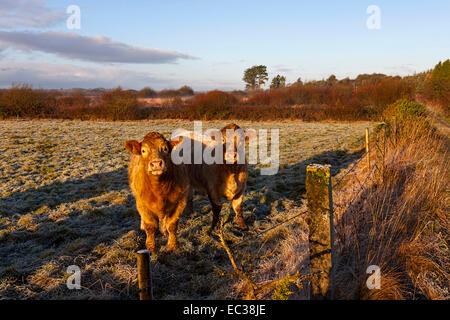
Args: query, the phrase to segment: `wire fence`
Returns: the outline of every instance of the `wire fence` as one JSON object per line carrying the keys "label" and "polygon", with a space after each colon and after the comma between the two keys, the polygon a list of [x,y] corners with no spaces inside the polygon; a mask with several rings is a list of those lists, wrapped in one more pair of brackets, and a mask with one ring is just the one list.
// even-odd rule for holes
{"label": "wire fence", "polygon": [[[307,208],[303,208],[296,214],[288,218],[283,221],[276,224],[267,229],[260,232],[254,233],[251,237],[242,240],[232,245],[233,247],[237,247],[242,244],[250,241],[254,239],[258,238],[272,230],[273,230],[302,215],[308,212]],[[353,163],[351,167],[339,178],[339,180],[332,184],[332,189],[333,189],[340,185],[348,175],[355,171],[358,166],[364,160],[368,153],[364,153],[357,161]],[[356,175],[354,176],[359,185],[359,190],[355,194],[352,199],[348,204],[351,205],[364,188],[364,186],[370,175],[370,171],[363,182],[361,182]]]}
{"label": "wire fence", "polygon": [[257,233],[253,235],[250,238],[244,239],[235,244],[233,244],[233,247],[236,247],[255,238],[258,238],[264,234],[268,233],[269,231],[273,230],[302,215],[306,213],[307,213],[307,209],[305,208],[298,213],[275,225],[267,229]]}

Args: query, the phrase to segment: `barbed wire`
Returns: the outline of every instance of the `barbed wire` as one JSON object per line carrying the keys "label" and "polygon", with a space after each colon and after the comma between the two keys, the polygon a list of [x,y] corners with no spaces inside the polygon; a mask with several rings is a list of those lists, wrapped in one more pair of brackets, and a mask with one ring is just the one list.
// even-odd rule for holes
{"label": "barbed wire", "polygon": [[289,221],[294,219],[307,212],[307,209],[305,208],[298,213],[279,223],[263,231],[257,233],[246,239],[244,239],[235,244],[233,244],[234,247],[238,246],[241,244],[251,240],[255,238],[259,237],[264,234],[288,222]]}
{"label": "barbed wire", "polygon": [[367,153],[364,153],[361,157],[361,158],[356,161],[351,167],[343,176],[339,178],[340,179],[331,186],[334,188],[340,184],[348,174],[349,174],[353,171],[354,171],[356,167],[360,162],[364,160]]}
{"label": "barbed wire", "polygon": [[[246,239],[244,239],[235,244],[231,246],[236,247],[255,238],[259,237],[264,234],[298,217],[303,214],[308,212],[306,208],[304,208],[298,213],[291,217],[261,232],[259,232]],[[365,159],[366,153],[364,153],[351,167],[339,180],[332,185],[332,188],[334,188],[340,184],[344,179],[347,175],[354,171],[358,164]],[[366,178],[363,183],[356,177],[357,180],[360,186],[360,188],[356,194],[350,202],[351,204],[356,197],[361,191],[370,174]]]}
{"label": "barbed wire", "polygon": [[[300,212],[277,224],[263,231],[257,233],[246,239],[244,239],[235,244],[232,245],[234,248],[242,244],[258,237],[285,224],[290,221],[308,212],[307,208],[303,208]],[[339,178],[339,180],[332,184],[332,188],[334,188],[341,184],[345,177],[355,170],[359,163],[364,160],[367,155],[366,151],[345,173],[344,175]],[[360,187],[358,191],[355,195],[349,203],[352,204],[357,195],[359,195],[361,191],[364,187],[364,185],[370,175],[370,171],[363,183],[356,177]],[[363,137],[359,139],[358,138],[357,143],[365,138]]]}

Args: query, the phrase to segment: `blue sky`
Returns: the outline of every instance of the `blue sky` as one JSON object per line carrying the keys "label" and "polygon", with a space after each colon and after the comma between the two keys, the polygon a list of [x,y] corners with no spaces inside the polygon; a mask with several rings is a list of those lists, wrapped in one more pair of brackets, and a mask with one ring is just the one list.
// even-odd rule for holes
{"label": "blue sky", "polygon": [[[438,61],[450,58],[450,1],[296,1],[179,1],[114,1],[92,0],[51,1],[37,0],[2,0],[0,7],[0,86],[7,87],[12,83],[28,82],[37,87],[111,87],[119,85],[136,90],[148,85],[156,89],[179,87],[186,84],[198,90],[225,89],[243,89],[242,74],[247,67],[259,64],[267,65],[270,78],[278,74],[285,75],[289,83],[300,77],[305,80],[322,79],[334,73],[338,78],[353,77],[361,73],[382,73],[396,75],[404,75],[431,69]],[[81,30],[67,30],[65,9],[70,5],[79,5],[81,12]],[[380,29],[370,30],[365,23],[370,15],[365,11],[371,4],[380,7]]]}

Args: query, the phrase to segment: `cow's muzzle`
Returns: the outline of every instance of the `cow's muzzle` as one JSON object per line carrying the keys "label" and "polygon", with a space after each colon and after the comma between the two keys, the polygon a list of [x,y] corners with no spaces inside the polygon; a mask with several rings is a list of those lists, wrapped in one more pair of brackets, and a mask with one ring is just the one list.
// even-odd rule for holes
{"label": "cow's muzzle", "polygon": [[149,173],[151,173],[153,175],[159,175],[163,174],[166,170],[166,168],[164,160],[160,159],[157,159],[150,162],[149,163],[148,167]]}

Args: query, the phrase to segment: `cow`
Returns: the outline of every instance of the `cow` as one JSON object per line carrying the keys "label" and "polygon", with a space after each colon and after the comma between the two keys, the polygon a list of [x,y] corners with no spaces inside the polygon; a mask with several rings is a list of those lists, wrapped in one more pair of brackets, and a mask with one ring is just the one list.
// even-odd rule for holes
{"label": "cow", "polygon": [[125,142],[125,147],[132,155],[128,170],[129,182],[132,192],[136,200],[136,206],[141,218],[141,228],[146,232],[146,247],[152,254],[156,254],[155,235],[159,220],[159,229],[162,234],[168,236],[167,251],[173,251],[177,249],[177,241],[176,234],[179,217],[185,209],[190,188],[188,173],[185,165],[174,165],[171,159],[171,152],[183,141],[183,137],[169,141],[165,139],[159,132],[149,132],[141,142],[130,140]]}
{"label": "cow", "polygon": [[[223,151],[223,160],[219,163],[205,164],[207,163],[195,164],[192,160],[191,164],[187,165],[191,186],[196,190],[206,193],[210,202],[212,207],[213,215],[211,226],[212,231],[218,225],[222,204],[222,197],[232,202],[232,207],[235,213],[235,221],[242,230],[248,230],[242,211],[242,204],[247,181],[248,167],[245,156],[239,153],[239,148],[242,148],[244,141],[254,138],[255,134],[251,131],[244,132],[240,127],[235,124],[230,124],[219,130],[223,141],[216,141],[214,132],[211,132],[211,137],[202,137],[202,150],[213,144],[219,144]],[[227,129],[235,135],[233,141],[227,141]],[[185,137],[195,140],[193,133],[184,132]],[[191,193],[188,202],[191,208],[192,195]],[[194,156],[193,144],[191,152]],[[241,160],[239,156],[244,156]]]}

